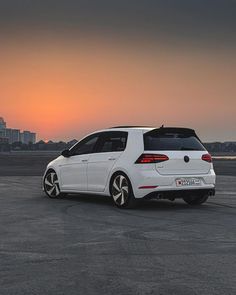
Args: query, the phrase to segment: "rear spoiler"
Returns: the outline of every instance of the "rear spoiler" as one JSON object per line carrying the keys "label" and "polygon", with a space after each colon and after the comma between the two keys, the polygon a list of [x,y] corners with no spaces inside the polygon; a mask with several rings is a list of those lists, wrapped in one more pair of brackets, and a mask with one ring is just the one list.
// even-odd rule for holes
{"label": "rear spoiler", "polygon": [[188,136],[193,136],[195,137],[201,142],[200,140],[193,129],[188,128],[170,127],[159,127],[161,128],[156,128],[149,131],[144,134],[146,135],[153,136],[164,135],[170,133],[175,133],[182,134]]}

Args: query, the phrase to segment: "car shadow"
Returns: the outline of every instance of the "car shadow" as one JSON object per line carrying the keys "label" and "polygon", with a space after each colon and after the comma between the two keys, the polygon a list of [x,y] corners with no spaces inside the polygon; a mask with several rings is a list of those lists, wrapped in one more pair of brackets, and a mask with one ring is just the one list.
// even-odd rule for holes
{"label": "car shadow", "polygon": [[195,206],[191,206],[185,203],[183,200],[179,199],[175,200],[176,201],[164,200],[165,199],[159,200],[154,199],[148,200],[139,200],[136,207],[131,209],[120,209],[114,205],[112,198],[108,196],[97,195],[85,194],[69,194],[64,198],[63,199],[65,200],[87,204],[94,204],[97,206],[101,206],[112,207],[117,210],[133,211],[134,210],[147,211],[160,210],[162,211],[191,210],[199,209],[204,210],[208,208],[209,207],[207,204]]}
{"label": "car shadow", "polygon": [[65,197],[62,199],[66,200],[70,200],[69,201],[91,204],[94,204],[104,206],[104,205],[108,206],[112,206],[113,204],[111,197],[107,196],[91,194],[77,194],[73,193],[75,194],[69,194]]}

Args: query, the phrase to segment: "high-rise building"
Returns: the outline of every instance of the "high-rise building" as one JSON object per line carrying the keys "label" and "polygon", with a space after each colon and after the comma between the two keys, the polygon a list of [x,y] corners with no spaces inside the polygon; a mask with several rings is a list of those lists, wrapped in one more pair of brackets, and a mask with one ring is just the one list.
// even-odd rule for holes
{"label": "high-rise building", "polygon": [[5,128],[5,135],[8,139],[10,144],[11,142],[12,144],[12,129],[10,128]]}
{"label": "high-rise building", "polygon": [[0,138],[5,138],[6,136],[5,129],[0,129]]}
{"label": "high-rise building", "polygon": [[18,129],[12,129],[11,134],[12,132],[11,137],[11,139],[12,143],[17,142],[21,141],[20,140],[20,130]]}
{"label": "high-rise building", "polygon": [[1,145],[3,142],[4,144],[9,142],[9,139],[6,135],[6,129],[4,128],[6,125],[6,124],[3,119],[4,118],[0,118],[0,141]]}
{"label": "high-rise building", "polygon": [[2,117],[0,117],[0,129],[5,129],[6,127],[6,123]]}
{"label": "high-rise building", "polygon": [[18,129],[5,128],[5,135],[8,139],[10,144],[14,143],[15,142],[19,142],[20,140],[20,130]]}
{"label": "high-rise building", "polygon": [[36,141],[36,133],[35,133],[28,131],[24,131],[21,133],[19,129],[15,129],[9,128],[6,127],[6,123],[2,117],[0,117],[0,142],[9,142],[10,144],[21,141],[22,143],[26,143],[26,144],[30,143],[30,142],[34,144]]}

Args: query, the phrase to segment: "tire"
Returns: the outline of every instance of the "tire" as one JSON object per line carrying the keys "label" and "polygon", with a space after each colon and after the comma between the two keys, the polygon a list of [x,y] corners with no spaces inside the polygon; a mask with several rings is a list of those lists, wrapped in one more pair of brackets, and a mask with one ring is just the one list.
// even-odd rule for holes
{"label": "tire", "polygon": [[209,196],[206,193],[205,195],[193,196],[183,197],[183,199],[187,204],[192,205],[200,205],[207,201],[207,200]]}
{"label": "tire", "polygon": [[44,178],[43,182],[44,190],[46,194],[49,198],[60,198],[65,196],[66,195],[65,193],[61,193],[60,189],[59,184],[58,178],[56,172],[52,170],[51,170],[49,171],[48,171]]}
{"label": "tire", "polygon": [[137,204],[137,199],[135,199],[133,192],[131,183],[129,179],[124,173],[121,172],[116,174],[112,177],[110,184],[110,190],[111,196],[115,205],[120,208],[125,208],[129,209],[134,208]]}

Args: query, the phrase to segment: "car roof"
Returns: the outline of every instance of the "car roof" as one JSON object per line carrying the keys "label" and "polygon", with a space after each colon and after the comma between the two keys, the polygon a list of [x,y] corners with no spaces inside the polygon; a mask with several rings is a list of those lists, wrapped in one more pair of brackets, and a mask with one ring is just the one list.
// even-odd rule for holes
{"label": "car roof", "polygon": [[160,126],[162,127],[140,126],[114,126],[116,127],[112,127],[105,129],[95,131],[92,133],[91,134],[103,132],[120,131],[130,132],[135,131],[141,131],[144,133],[153,131],[154,132],[162,133],[171,132],[178,132],[185,133],[194,132],[194,130],[189,128],[177,127],[166,127]]}
{"label": "car roof", "polygon": [[162,125],[161,127],[151,126],[117,126],[109,128],[108,130],[114,130],[112,129],[118,130],[116,129],[123,130],[138,130],[149,131],[153,130],[157,131],[161,133],[172,132],[194,132],[194,130],[189,128],[177,127],[165,127]]}
{"label": "car roof", "polygon": [[162,127],[164,126],[159,127],[155,127],[139,126],[116,126],[114,127],[109,127],[111,128],[97,130],[81,138],[78,142],[79,142],[84,139],[88,136],[93,135],[99,133],[117,131],[130,132],[134,132],[141,131],[143,134],[151,132],[150,133],[150,135],[152,131],[156,133],[156,132],[160,133],[164,132],[171,132],[192,133],[198,138],[193,129],[180,127]]}
{"label": "car roof", "polygon": [[140,131],[150,131],[156,128],[157,127],[145,126],[114,126],[116,127],[112,127],[108,129],[105,130],[108,131],[123,131],[130,132],[139,130]]}

